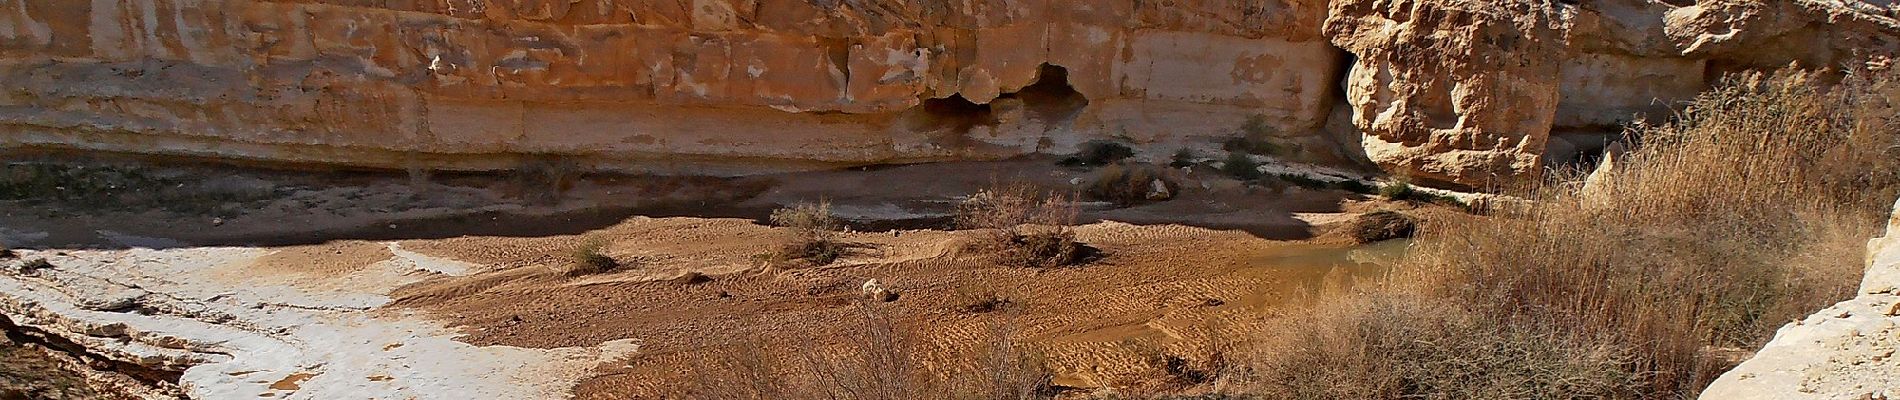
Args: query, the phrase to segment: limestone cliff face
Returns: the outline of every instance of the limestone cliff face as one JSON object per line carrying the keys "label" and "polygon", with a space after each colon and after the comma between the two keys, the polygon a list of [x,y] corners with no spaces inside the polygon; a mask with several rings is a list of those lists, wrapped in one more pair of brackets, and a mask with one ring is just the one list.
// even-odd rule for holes
{"label": "limestone cliff face", "polygon": [[[1289,141],[1338,141],[1389,171],[1427,181],[1472,186],[1524,175],[1592,148],[1634,115],[1664,113],[1726,72],[1787,66],[1830,68],[1860,57],[1890,55],[1900,46],[1900,28],[1883,6],[1848,0],[1604,0],[1573,4],[1540,0],[862,0],[0,0],[0,150],[41,148],[97,150],[401,168],[498,169],[545,157],[570,158],[596,168],[726,173],[878,163],[995,158],[1036,152],[1065,153],[1086,140],[1115,139],[1164,156],[1180,145],[1218,143],[1255,118]],[[1337,113],[1352,124],[1326,124]]]}
{"label": "limestone cliff face", "polygon": [[1140,2],[1039,0],[883,1],[750,0],[434,0],[392,1],[118,0],[12,0],[0,2],[0,83],[0,145],[116,150],[394,167],[506,168],[522,154],[560,154],[584,159],[597,166],[630,169],[749,170],[807,166],[1001,157],[1039,151],[1065,152],[1081,141],[1117,137],[1143,144],[1228,136],[1255,114],[1286,132],[1313,131],[1326,119],[1343,54],[1319,35],[1326,6],[1318,0]]}

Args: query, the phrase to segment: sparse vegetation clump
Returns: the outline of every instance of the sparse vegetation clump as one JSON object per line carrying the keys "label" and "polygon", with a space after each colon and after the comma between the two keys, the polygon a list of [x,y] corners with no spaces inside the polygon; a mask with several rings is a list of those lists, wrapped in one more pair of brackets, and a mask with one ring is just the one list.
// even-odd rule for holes
{"label": "sparse vegetation clump", "polygon": [[1181,168],[1190,167],[1196,165],[1200,157],[1193,149],[1187,148],[1181,148],[1174,153],[1168,165],[1175,168]]}
{"label": "sparse vegetation clump", "polygon": [[784,262],[796,260],[802,260],[815,265],[826,265],[835,261],[847,252],[848,246],[839,240],[839,234],[844,228],[843,222],[832,214],[829,200],[809,203],[801,203],[774,210],[770,216],[770,221],[773,225],[790,229],[791,234],[788,238],[772,256],[775,261]]}
{"label": "sparse vegetation clump", "polygon": [[1063,160],[1062,164],[1072,166],[1100,166],[1109,165],[1134,156],[1134,151],[1131,147],[1117,142],[1096,140],[1083,143],[1080,147],[1080,151],[1075,155]]}
{"label": "sparse vegetation clump", "polygon": [[968,314],[979,314],[1003,311],[1014,306],[1016,302],[1009,297],[1003,295],[992,290],[972,289],[964,289],[957,292],[957,310]]}
{"label": "sparse vegetation clump", "polygon": [[1308,313],[1278,321],[1267,328],[1277,339],[1256,350],[1256,360],[1241,378],[1260,383],[1249,390],[1270,399],[1538,399],[1635,398],[1643,375],[1628,368],[1632,359],[1625,346],[1608,346],[1561,332],[1518,324],[1500,324],[1455,302],[1398,294],[1358,294],[1321,304]]}
{"label": "sparse vegetation clump", "polygon": [[620,267],[620,262],[604,253],[605,241],[596,239],[591,239],[583,242],[578,246],[570,250],[566,264],[562,272],[569,276],[580,276],[598,274],[612,271]]}
{"label": "sparse vegetation clump", "polygon": [[70,209],[121,211],[162,210],[187,214],[202,215],[226,212],[245,204],[271,198],[276,192],[267,185],[243,185],[211,184],[202,176],[115,165],[89,165],[54,163],[8,163],[0,166],[0,201],[21,201],[30,204],[51,204]]}
{"label": "sparse vegetation clump", "polygon": [[1269,348],[1256,370],[1264,393],[1287,393],[1284,398],[1690,398],[1733,363],[1710,349],[1759,347],[1782,324],[1851,295],[1862,266],[1865,238],[1876,234],[1900,189],[1900,158],[1890,153],[1900,142],[1895,82],[1855,74],[1839,85],[1822,84],[1813,75],[1788,73],[1739,77],[1694,101],[1675,123],[1632,128],[1632,149],[1586,180],[1581,172],[1561,174],[1550,183],[1521,194],[1533,202],[1508,216],[1437,221],[1416,239],[1408,256],[1388,280],[1349,300],[1329,303],[1262,339]]}
{"label": "sparse vegetation clump", "polygon": [[1466,206],[1463,202],[1454,197],[1430,193],[1413,186],[1410,181],[1402,178],[1378,187],[1378,194],[1388,200],[1421,203],[1433,203],[1454,206]]}
{"label": "sparse vegetation clump", "polygon": [[1094,177],[1088,182],[1084,192],[1090,198],[1125,206],[1171,199],[1180,189],[1179,184],[1167,175],[1166,171],[1148,164],[1116,163],[1102,168],[1096,172]]}
{"label": "sparse vegetation clump", "polygon": [[1222,150],[1266,156],[1277,156],[1289,153],[1289,147],[1278,143],[1276,136],[1277,131],[1264,115],[1253,115],[1248,118],[1239,129],[1239,135],[1229,139],[1222,143]]}
{"label": "sparse vegetation clump", "polygon": [[1221,167],[1221,171],[1225,174],[1236,179],[1243,180],[1252,180],[1260,178],[1263,174],[1260,170],[1260,163],[1252,159],[1250,155],[1240,152],[1230,152]]}
{"label": "sparse vegetation clump", "polygon": [[1023,267],[1046,268],[1078,264],[1086,260],[1092,250],[1078,241],[1073,228],[1078,210],[1073,199],[1055,193],[1043,194],[1027,185],[1007,185],[977,192],[958,205],[955,219],[957,226],[964,229],[987,229],[992,233],[986,244],[996,251],[1004,264]]}

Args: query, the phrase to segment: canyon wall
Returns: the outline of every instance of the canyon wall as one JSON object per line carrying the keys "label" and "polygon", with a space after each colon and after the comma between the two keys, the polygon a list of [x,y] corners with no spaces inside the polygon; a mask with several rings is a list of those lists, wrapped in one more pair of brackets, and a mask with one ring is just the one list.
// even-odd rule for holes
{"label": "canyon wall", "polygon": [[713,172],[1002,157],[1035,152],[1066,152],[1082,141],[1104,138],[1154,144],[1230,135],[1252,115],[1287,133],[1313,131],[1327,118],[1344,55],[1318,35],[1326,5],[1317,1],[1190,1],[1168,2],[1028,0],[1005,1],[579,0],[258,1],[246,0],[6,0],[0,8],[0,78],[10,89],[0,96],[0,143],[15,147],[58,147],[392,167],[508,168],[523,155],[568,155],[599,167]]}
{"label": "canyon wall", "polygon": [[1183,146],[1210,147],[1249,126],[1337,159],[1360,159],[1425,182],[1472,186],[1535,173],[1541,166],[1589,152],[1636,115],[1665,113],[1727,72],[1785,67],[1834,68],[1851,59],[1892,54],[1900,28],[1881,6],[1843,0],[1614,0],[1585,2],[1434,0],[948,0],[942,1],[720,0],[0,0],[0,149],[109,151],[393,168],[504,169],[555,156],[592,168],[725,174],[885,163],[999,158],[1031,153],[1066,153],[1088,140],[1115,140],[1162,157]]}

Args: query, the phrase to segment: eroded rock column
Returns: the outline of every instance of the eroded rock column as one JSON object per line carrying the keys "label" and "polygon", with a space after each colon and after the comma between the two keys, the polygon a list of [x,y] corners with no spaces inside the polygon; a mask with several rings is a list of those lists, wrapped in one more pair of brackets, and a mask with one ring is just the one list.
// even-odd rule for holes
{"label": "eroded rock column", "polygon": [[1368,158],[1389,172],[1432,183],[1480,186],[1505,178],[1533,175],[1538,167],[1557,107],[1560,66],[1569,16],[1558,6],[1527,4],[1478,4],[1398,0],[1360,0],[1335,3],[1325,28],[1333,43],[1356,55],[1345,91]]}

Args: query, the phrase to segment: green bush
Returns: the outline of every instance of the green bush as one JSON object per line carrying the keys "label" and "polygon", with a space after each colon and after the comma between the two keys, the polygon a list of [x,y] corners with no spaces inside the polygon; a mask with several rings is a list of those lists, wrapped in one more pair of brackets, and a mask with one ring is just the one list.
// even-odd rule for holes
{"label": "green bush", "polygon": [[1230,152],[1221,169],[1223,173],[1236,179],[1245,180],[1252,180],[1260,178],[1263,175],[1259,169],[1260,164],[1252,159],[1248,154],[1239,152]]}
{"label": "green bush", "polygon": [[1073,166],[1099,166],[1106,165],[1132,157],[1134,153],[1133,149],[1124,144],[1110,141],[1090,141],[1081,145],[1080,151],[1074,156],[1064,159],[1062,164]]}

